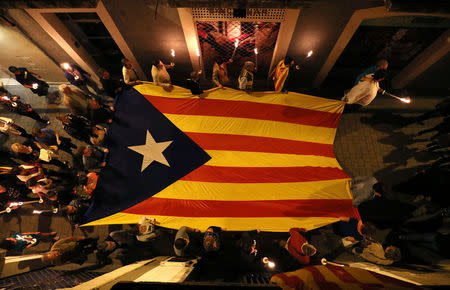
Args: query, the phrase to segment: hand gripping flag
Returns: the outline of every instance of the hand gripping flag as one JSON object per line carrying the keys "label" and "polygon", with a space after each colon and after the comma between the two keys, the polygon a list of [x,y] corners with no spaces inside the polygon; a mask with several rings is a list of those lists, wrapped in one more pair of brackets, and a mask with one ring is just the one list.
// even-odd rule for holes
{"label": "hand gripping flag", "polygon": [[178,228],[185,225],[204,230],[210,225],[220,226],[232,230],[249,230],[257,228],[266,231],[287,231],[292,227],[316,228],[336,221],[341,217],[359,217],[357,210],[352,206],[352,198],[349,189],[349,178],[339,165],[333,153],[333,143],[338,122],[344,107],[344,102],[294,93],[283,94],[272,92],[248,93],[231,89],[208,91],[200,98],[192,95],[188,90],[176,86],[170,94],[160,87],[144,83],[122,93],[116,103],[116,120],[108,130],[110,158],[106,167],[102,170],[91,206],[85,215],[85,225],[138,223],[142,216],[154,217],[159,225],[171,228]]}

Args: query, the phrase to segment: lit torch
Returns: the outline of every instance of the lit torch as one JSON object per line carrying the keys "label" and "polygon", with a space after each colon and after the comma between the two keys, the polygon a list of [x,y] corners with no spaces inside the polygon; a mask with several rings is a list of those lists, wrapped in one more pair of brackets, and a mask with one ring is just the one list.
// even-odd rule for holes
{"label": "lit torch", "polygon": [[172,63],[174,63],[175,54],[175,50],[173,49],[171,49]]}
{"label": "lit torch", "polygon": [[39,85],[37,83],[33,83],[32,86],[33,89],[38,89]]}
{"label": "lit torch", "polygon": [[314,53],[312,52],[314,51],[310,50],[307,55],[306,58],[308,58]]}
{"label": "lit torch", "polygon": [[23,202],[10,202],[10,203],[9,207],[12,208],[13,207],[17,207],[23,205]]}
{"label": "lit torch", "polygon": [[239,44],[239,40],[237,39],[235,39],[234,48],[233,53],[231,58],[233,59],[235,55],[237,48]]}
{"label": "lit torch", "polygon": [[255,68],[257,68],[258,60],[258,49],[256,48],[254,49],[255,57]]}
{"label": "lit torch", "polygon": [[68,70],[70,67],[71,66],[67,63],[63,63],[62,66],[65,70]]}
{"label": "lit torch", "polygon": [[385,94],[392,97],[397,99],[404,103],[411,103],[411,98],[409,97],[399,97],[389,93],[385,91],[383,91],[382,94]]}
{"label": "lit torch", "polygon": [[196,53],[198,58],[198,62],[199,70],[201,70],[201,62],[200,55],[200,51],[197,47]]}
{"label": "lit torch", "polygon": [[39,215],[43,213],[51,213],[55,214],[58,213],[58,208],[52,208],[54,209],[46,210],[33,210],[33,214],[35,214]]}

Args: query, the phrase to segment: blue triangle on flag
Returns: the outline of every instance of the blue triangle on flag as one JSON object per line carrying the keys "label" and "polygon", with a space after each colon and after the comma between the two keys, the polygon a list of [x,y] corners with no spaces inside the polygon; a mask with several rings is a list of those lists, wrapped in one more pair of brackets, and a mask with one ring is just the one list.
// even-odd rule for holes
{"label": "blue triangle on flag", "polygon": [[[91,205],[82,218],[82,223],[86,223],[118,213],[151,197],[179,179],[188,174],[208,161],[211,157],[149,102],[146,98],[133,88],[124,91],[116,100],[114,122],[108,127],[107,142],[109,151],[107,164],[100,173],[96,189],[93,193]],[[147,130],[157,143],[161,142],[172,141],[168,147],[162,152],[170,167],[156,161],[151,162],[141,173],[143,159],[143,155],[127,147],[146,144]]]}

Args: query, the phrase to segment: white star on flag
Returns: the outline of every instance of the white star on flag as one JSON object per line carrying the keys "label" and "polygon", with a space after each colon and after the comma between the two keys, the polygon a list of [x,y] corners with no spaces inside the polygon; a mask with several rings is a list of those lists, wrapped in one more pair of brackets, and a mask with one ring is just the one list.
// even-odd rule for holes
{"label": "white star on flag", "polygon": [[146,139],[146,143],[143,145],[132,146],[128,146],[128,148],[144,156],[143,157],[141,172],[145,170],[154,160],[169,167],[170,165],[165,157],[164,158],[163,151],[174,141],[156,142],[153,137],[149,131],[147,131]]}

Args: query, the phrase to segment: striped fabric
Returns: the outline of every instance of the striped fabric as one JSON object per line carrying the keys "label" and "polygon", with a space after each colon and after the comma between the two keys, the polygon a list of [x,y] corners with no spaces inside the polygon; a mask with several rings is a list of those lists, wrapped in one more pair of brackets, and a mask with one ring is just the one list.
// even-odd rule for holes
{"label": "striped fabric", "polygon": [[292,227],[316,228],[337,221],[339,217],[359,217],[357,210],[352,205],[352,198],[348,187],[349,178],[339,165],[333,153],[333,143],[338,122],[344,107],[343,102],[294,93],[280,94],[275,92],[247,93],[230,89],[218,89],[207,92],[203,98],[193,97],[188,90],[177,87],[170,93],[149,83],[134,87],[174,124],[202,148],[212,158],[207,163],[167,187],[152,197],[120,213],[92,222],[86,225],[137,223],[144,216],[153,216],[162,227],[177,228],[186,225],[204,230],[211,225],[219,226],[232,230],[249,230],[257,228],[266,231],[287,231]]}
{"label": "striped fabric", "polygon": [[277,274],[271,277],[271,282],[276,284],[285,290],[289,290],[294,289],[298,290],[305,289],[313,290],[348,289],[399,289],[422,289],[421,287],[396,279],[363,269],[350,267],[340,267],[328,265],[324,266],[313,266],[305,268],[292,272]]}
{"label": "striped fabric", "polygon": [[274,79],[274,83],[275,91],[280,92],[283,88],[285,81],[286,80],[289,73],[289,66],[287,66],[284,64],[284,60],[281,60],[277,65],[276,67]]}

